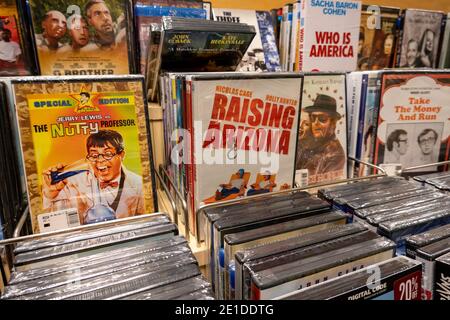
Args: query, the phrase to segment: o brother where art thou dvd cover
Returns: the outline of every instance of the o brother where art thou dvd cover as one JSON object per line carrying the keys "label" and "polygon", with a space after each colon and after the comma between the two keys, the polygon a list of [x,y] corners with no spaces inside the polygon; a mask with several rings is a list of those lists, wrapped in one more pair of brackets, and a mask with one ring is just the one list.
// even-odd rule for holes
{"label": "o brother where art thou dvd cover", "polygon": [[156,210],[154,179],[150,169],[152,160],[146,121],[145,103],[143,96],[143,78],[139,76],[112,76],[94,81],[90,78],[82,77],[44,78],[40,79],[28,78],[13,81],[12,88],[16,107],[27,182],[28,195],[34,232],[50,231],[79,225],[155,212]]}
{"label": "o brother where art thou dvd cover", "polygon": [[34,31],[33,37],[35,42],[40,73],[44,75],[99,75],[128,74],[134,71],[133,46],[131,39],[132,24],[129,17],[130,8],[127,0],[70,0],[64,1],[44,0],[29,0],[29,8]]}

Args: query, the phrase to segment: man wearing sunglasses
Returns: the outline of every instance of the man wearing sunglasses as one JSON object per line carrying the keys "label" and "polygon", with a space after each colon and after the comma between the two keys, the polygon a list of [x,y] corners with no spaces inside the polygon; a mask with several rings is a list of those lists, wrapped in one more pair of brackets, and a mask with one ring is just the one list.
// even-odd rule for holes
{"label": "man wearing sunglasses", "polygon": [[89,136],[86,142],[88,170],[81,170],[76,174],[63,180],[52,184],[52,172],[60,174],[67,171],[64,165],[59,164],[44,171],[44,183],[43,188],[44,208],[48,208],[52,211],[74,208],[78,209],[81,224],[90,223],[88,213],[93,208],[99,203],[115,214],[115,218],[123,218],[144,213],[144,202],[142,188],[142,177],[126,169],[123,164],[125,153],[123,138],[118,132],[111,130],[102,130]]}
{"label": "man wearing sunglasses", "polygon": [[309,137],[307,142],[304,138],[300,140],[300,146],[303,144],[307,146],[306,148],[300,147],[300,160],[297,163],[297,169],[308,169],[309,179],[309,183],[315,183],[333,180],[343,177],[345,165],[345,153],[343,148],[336,135],[336,130],[337,122],[341,119],[341,115],[337,111],[336,100],[331,96],[320,94],[317,97],[312,106],[305,107],[303,111],[308,113],[309,119],[309,125],[307,128],[308,132],[303,133],[305,137]]}

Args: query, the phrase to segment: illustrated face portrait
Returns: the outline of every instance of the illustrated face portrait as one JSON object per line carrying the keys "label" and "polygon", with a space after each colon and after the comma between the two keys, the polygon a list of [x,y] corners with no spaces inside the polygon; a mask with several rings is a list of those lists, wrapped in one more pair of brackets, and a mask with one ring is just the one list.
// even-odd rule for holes
{"label": "illustrated face portrait", "polygon": [[331,136],[334,132],[336,125],[336,120],[331,117],[328,113],[322,112],[313,112],[308,116],[310,117],[311,129],[314,138],[318,139],[325,138]]}
{"label": "illustrated face portrait", "polygon": [[50,93],[60,93],[65,91],[67,87],[67,85],[63,83],[55,83],[47,85],[47,92]]}
{"label": "illustrated face portrait", "polygon": [[411,41],[408,43],[406,56],[408,65],[410,66],[414,65],[415,61],[417,57],[418,51],[418,45],[416,41]]}
{"label": "illustrated face portrait", "polygon": [[87,104],[89,101],[89,96],[85,94],[81,94],[80,97],[80,102],[83,104]]}
{"label": "illustrated face portrait", "polygon": [[419,144],[421,150],[424,155],[428,155],[433,153],[434,147],[436,142],[436,138],[434,133],[435,132],[431,131],[424,135],[420,136],[418,140]]}
{"label": "illustrated face portrait", "polygon": [[384,46],[384,52],[386,55],[390,55],[392,51],[393,45],[393,38],[390,36],[389,36],[385,39]]}
{"label": "illustrated face portrait", "polygon": [[103,3],[96,3],[90,7],[87,13],[88,19],[89,24],[94,27],[96,31],[100,33],[107,34],[113,33],[113,27],[112,18],[109,10],[107,6]]}
{"label": "illustrated face portrait", "polygon": [[364,40],[360,39],[358,42],[358,53],[359,55],[362,54],[363,47],[364,43]]}
{"label": "illustrated face portrait", "polygon": [[88,44],[89,40],[89,31],[88,26],[84,18],[80,17],[76,17],[72,19],[70,27],[69,33],[72,39],[72,45],[78,47],[82,47]]}
{"label": "illustrated face portrait", "polygon": [[303,120],[300,126],[300,137],[302,137],[302,138],[308,134],[308,131],[309,133],[311,129],[311,125],[309,120]]}
{"label": "illustrated face portrait", "polygon": [[432,31],[428,30],[425,37],[425,48],[427,52],[431,52],[433,51],[434,43],[434,35]]}
{"label": "illustrated face portrait", "polygon": [[99,180],[103,182],[107,182],[111,181],[115,179],[120,175],[122,162],[125,154],[125,152],[123,151],[117,154],[116,148],[112,146],[110,142],[107,142],[105,146],[99,147],[90,147],[88,155],[90,165],[95,175]]}
{"label": "illustrated face portrait", "polygon": [[58,11],[49,11],[46,18],[45,19],[42,23],[42,27],[47,37],[52,38],[58,39],[62,38],[65,34],[67,30],[67,24],[65,16],[60,12]]}
{"label": "illustrated face portrait", "polygon": [[403,134],[402,134],[400,135],[399,136],[398,141],[394,142],[393,144],[394,148],[399,154],[404,155],[407,153],[408,147],[408,140],[407,135]]}
{"label": "illustrated face portrait", "polygon": [[11,31],[7,29],[4,29],[1,35],[1,39],[6,42],[9,42],[11,37]]}

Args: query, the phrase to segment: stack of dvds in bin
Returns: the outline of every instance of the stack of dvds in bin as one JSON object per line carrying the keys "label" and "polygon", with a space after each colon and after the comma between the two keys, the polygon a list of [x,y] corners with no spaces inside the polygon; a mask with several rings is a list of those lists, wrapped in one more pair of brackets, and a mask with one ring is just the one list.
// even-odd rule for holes
{"label": "stack of dvds in bin", "polygon": [[18,244],[14,251],[14,267],[8,284],[1,299],[33,299],[58,300],[63,299],[80,300],[103,299],[122,299],[145,300],[152,299],[182,299],[187,300],[212,299],[210,284],[202,277],[198,264],[185,239],[178,235],[177,227],[171,223],[167,214],[139,219],[94,230],[83,230],[68,232],[63,235],[49,236],[32,240],[26,240]]}
{"label": "stack of dvds in bin", "polygon": [[450,225],[446,225],[415,235],[411,236],[406,239],[406,256],[413,258],[422,263],[423,268],[422,297],[425,300],[450,300],[448,281],[450,275],[448,268],[448,259],[450,252]]}
{"label": "stack of dvds in bin", "polygon": [[[419,263],[409,258],[394,258],[397,245],[392,241],[380,236],[360,223],[347,224],[348,214],[332,207],[330,203],[304,192],[294,191],[286,194],[275,195],[269,198],[261,198],[219,208],[211,208],[204,211],[204,232],[206,236],[206,243],[211,253],[208,263],[208,278],[212,283],[216,298],[223,299],[250,300],[276,299],[304,288],[314,288],[321,283],[326,287],[330,280],[347,274],[358,277],[363,271],[368,276],[366,270],[374,265],[382,267],[383,277],[390,291],[378,290],[362,298],[377,297],[384,294],[393,299],[392,283],[408,276],[419,286],[407,297],[411,299],[420,299],[421,268]],[[371,283],[364,281],[360,288],[366,288]],[[328,294],[322,298],[331,299],[332,295]]]}
{"label": "stack of dvds in bin", "polygon": [[319,196],[347,213],[352,214],[355,221],[360,221],[369,228],[397,243],[397,252],[403,255],[405,251],[405,240],[408,236],[416,234],[450,223],[450,196],[435,189],[412,182],[399,177],[385,177],[377,179],[319,190]]}
{"label": "stack of dvds in bin", "polygon": [[444,172],[440,172],[424,175],[417,176],[413,177],[414,180],[423,185],[429,185],[436,188],[441,191],[446,192],[450,192],[450,171],[446,171]]}

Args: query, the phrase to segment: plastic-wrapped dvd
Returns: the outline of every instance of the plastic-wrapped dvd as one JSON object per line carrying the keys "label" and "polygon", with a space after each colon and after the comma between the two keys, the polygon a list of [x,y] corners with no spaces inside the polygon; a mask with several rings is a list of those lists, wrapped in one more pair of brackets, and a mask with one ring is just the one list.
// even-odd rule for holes
{"label": "plastic-wrapped dvd", "polygon": [[435,228],[425,232],[411,236],[406,239],[406,255],[414,259],[416,254],[417,249],[446,238],[450,237],[450,223],[449,225],[445,225],[441,227]]}
{"label": "plastic-wrapped dvd", "polygon": [[320,255],[281,265],[252,274],[252,299],[257,300],[263,300],[275,298],[293,291],[334,278],[369,265],[387,260],[394,256],[395,248],[395,244],[391,241],[378,238],[360,243]]}
{"label": "plastic-wrapped dvd", "polygon": [[425,194],[411,198],[402,199],[394,201],[376,205],[371,207],[363,208],[355,210],[355,214],[359,217],[364,219],[371,215],[378,214],[388,213],[394,210],[396,210],[411,206],[413,206],[430,201],[441,199],[445,197],[445,195],[439,192],[435,192],[431,190],[427,193],[424,189]]}
{"label": "plastic-wrapped dvd", "polygon": [[[399,256],[380,263],[375,264],[331,280],[296,291],[277,298],[277,300],[339,300],[343,301],[370,300],[421,300],[420,290],[421,280],[421,263],[402,256]],[[374,272],[378,272],[379,278],[376,283],[370,279]]]}
{"label": "plastic-wrapped dvd", "polygon": [[243,271],[243,299],[251,299],[252,290],[251,281],[252,276],[261,271],[271,269],[287,263],[293,263],[297,261],[301,261],[308,258],[325,254],[351,246],[380,238],[376,233],[369,231],[363,231],[358,233],[348,235],[305,246],[300,248],[285,252],[278,253],[266,258],[255,259],[244,264]]}
{"label": "plastic-wrapped dvd", "polygon": [[434,298],[436,300],[450,300],[450,280],[449,282],[450,274],[450,254],[446,254],[436,260],[436,265],[435,282],[434,289],[435,287]]}
{"label": "plastic-wrapped dvd", "polygon": [[235,254],[237,251],[253,247],[258,245],[267,244],[280,241],[286,239],[300,236],[334,227],[334,226],[346,224],[347,216],[343,213],[338,211],[334,211],[329,213],[321,214],[310,217],[290,221],[250,230],[225,235],[224,240],[224,258],[222,274],[218,276],[224,280],[223,286],[225,299],[234,299],[235,283],[230,279],[234,278],[232,270],[235,268]]}
{"label": "plastic-wrapped dvd", "polygon": [[198,290],[206,289],[211,287],[211,284],[203,279],[200,275],[196,277],[190,278],[176,282],[160,287],[142,292],[122,298],[124,300],[170,300]]}
{"label": "plastic-wrapped dvd", "polygon": [[126,245],[131,246],[142,243],[149,242],[156,239],[166,238],[174,236],[178,231],[176,226],[172,224],[166,224],[159,226],[139,229],[100,237],[76,242],[61,246],[46,248],[27,252],[20,254],[15,257],[15,265],[18,269],[23,270],[29,269],[38,266],[44,266],[76,257],[80,257],[87,256],[98,253],[106,249],[110,249],[116,246],[122,246]]}
{"label": "plastic-wrapped dvd", "polygon": [[185,245],[181,245],[169,249],[167,248],[161,251],[145,253],[139,253],[133,256],[119,257],[113,258],[108,261],[92,266],[83,266],[69,272],[65,272],[43,278],[28,281],[9,286],[4,290],[5,297],[13,295],[24,295],[59,287],[69,285],[74,282],[81,281],[87,281],[106,275],[132,269],[147,264],[161,262],[167,260],[175,261],[184,255],[191,253],[189,247]]}
{"label": "plastic-wrapped dvd", "polygon": [[235,297],[238,301],[243,299],[244,265],[245,264],[255,260],[269,257],[273,255],[294,250],[346,236],[363,232],[367,229],[359,224],[352,224],[334,226],[328,229],[311,233],[297,237],[279,241],[269,244],[265,244],[252,248],[240,251],[235,254]]}
{"label": "plastic-wrapped dvd", "polygon": [[171,238],[157,240],[139,245],[134,245],[129,247],[125,247],[107,251],[85,257],[68,259],[64,261],[64,264],[58,263],[50,264],[43,267],[37,267],[25,271],[13,270],[9,283],[11,285],[26,281],[28,281],[68,272],[73,272],[80,268],[94,266],[104,262],[115,258],[116,256],[125,257],[133,256],[139,254],[154,252],[179,245],[186,244],[186,240],[182,236],[169,237]]}

